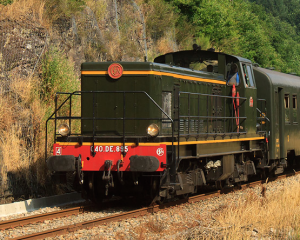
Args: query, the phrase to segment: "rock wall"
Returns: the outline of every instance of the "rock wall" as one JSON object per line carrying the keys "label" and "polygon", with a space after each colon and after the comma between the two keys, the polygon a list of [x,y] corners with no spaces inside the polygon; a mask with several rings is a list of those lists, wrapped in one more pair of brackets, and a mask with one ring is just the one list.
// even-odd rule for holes
{"label": "rock wall", "polygon": [[29,20],[21,20],[17,21],[15,20],[5,19],[0,22],[0,67],[1,71],[0,76],[0,83],[6,83],[5,89],[9,88],[7,82],[12,76],[20,76],[27,77],[34,73],[33,72],[45,48],[47,41],[47,32],[45,28],[43,28],[34,22]]}

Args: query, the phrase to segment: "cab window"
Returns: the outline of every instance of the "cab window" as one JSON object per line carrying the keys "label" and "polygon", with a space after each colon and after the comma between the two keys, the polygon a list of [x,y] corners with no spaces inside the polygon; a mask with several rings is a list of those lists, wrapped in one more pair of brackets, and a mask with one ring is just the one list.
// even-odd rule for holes
{"label": "cab window", "polygon": [[244,78],[245,78],[246,87],[254,87],[254,80],[252,72],[252,69],[250,64],[242,64]]}

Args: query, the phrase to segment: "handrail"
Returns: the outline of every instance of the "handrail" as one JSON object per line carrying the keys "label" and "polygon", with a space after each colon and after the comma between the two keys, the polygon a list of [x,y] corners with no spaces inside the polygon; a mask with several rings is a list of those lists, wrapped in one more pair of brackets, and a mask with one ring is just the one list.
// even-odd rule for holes
{"label": "handrail", "polygon": [[266,119],[269,123],[270,121],[270,120],[260,109],[256,108],[257,111],[261,114],[262,114],[263,117],[257,117],[257,119]]}
{"label": "handrail", "polygon": [[[118,93],[123,94],[123,100],[124,100],[126,93],[136,93],[145,94],[148,99],[167,117],[166,121],[172,123],[172,149],[174,146],[174,125],[173,120],[156,102],[147,92],[143,91],[76,91],[72,93],[61,92],[57,92],[55,96],[55,108],[54,113],[50,115],[46,121],[45,148],[45,161],[47,158],[47,152],[48,124],[50,120],[54,120],[56,125],[56,120],[61,119],[68,119],[70,123],[72,119],[93,120],[93,146],[94,146],[95,136],[95,131],[94,120],[123,120],[123,151],[122,153],[124,157],[126,155],[125,150],[125,120],[162,120],[162,118],[125,118],[125,101],[123,101],[123,113],[123,118],[95,118],[95,112],[94,95],[104,93]],[[70,100],[70,110],[72,104],[71,100],[72,96],[77,95],[81,96],[83,92],[86,93],[93,94],[93,118],[83,118],[79,116],[71,116],[71,109],[68,116],[62,117],[58,117],[57,114],[58,112],[67,101]],[[69,95],[58,107],[57,105],[57,101],[58,95]],[[54,136],[54,140],[56,136],[56,129],[55,127]],[[172,161],[174,157],[172,150]]]}
{"label": "handrail", "polygon": [[[188,115],[190,111],[190,106],[189,108],[190,102],[190,95],[194,95],[198,96],[198,110],[199,108],[200,103],[199,100],[199,96],[210,97],[228,99],[236,99],[243,100],[243,104],[247,98],[245,97],[236,97],[220,95],[208,94],[199,93],[183,92],[179,92],[179,94],[178,99],[179,99],[181,94],[188,94]],[[227,119],[240,119],[245,120],[248,118],[246,117],[241,117],[237,116],[233,117],[226,117],[226,112],[224,109],[224,116],[220,117],[216,116],[208,116],[208,106],[207,109],[207,114],[206,116],[202,115],[203,116],[187,115],[181,115],[179,114],[178,124],[180,123],[180,119],[187,118],[190,120],[190,118],[207,119],[217,120],[220,119],[224,119],[224,121]],[[208,104],[208,98],[206,101],[206,104]],[[189,131],[189,125],[191,124],[188,124],[188,133]],[[180,126],[178,126],[178,129],[180,129]],[[227,105],[225,104],[224,104],[225,106]],[[225,130],[225,125],[224,128]]]}
{"label": "handrail", "polygon": [[[178,107],[179,105],[178,112],[178,146],[180,142],[180,137],[197,137],[202,135],[207,136],[218,136],[231,135],[238,134],[236,135],[246,134],[246,131],[240,132],[240,123],[238,120],[237,130],[236,132],[230,131],[226,131],[226,126],[225,119],[229,120],[238,119],[246,120],[248,118],[246,117],[235,116],[229,117],[226,116],[226,99],[240,100],[240,104],[238,107],[239,110],[241,104],[243,104],[248,99],[245,97],[237,97],[213,94],[195,93],[179,91],[178,96]],[[209,133],[208,129],[209,125],[207,121],[207,127],[206,132],[199,132],[199,124],[200,119],[223,120],[224,118],[223,127],[223,132],[217,132]],[[224,99],[224,109],[222,117],[218,116],[209,116],[209,97],[216,99]],[[198,116],[192,115],[190,109],[191,95],[198,96]],[[181,95],[188,95],[187,102],[187,115],[180,115],[180,99]],[[200,110],[199,112],[200,104],[200,98],[201,96],[205,98],[204,101],[207,105],[206,116],[204,115],[200,116]],[[198,119],[197,133],[191,133],[190,131],[191,119]],[[184,122],[187,118],[187,122],[188,120],[187,127],[187,133],[180,133],[181,131],[180,125],[183,119]],[[180,153],[180,148],[177,148],[177,155],[179,159]],[[222,106],[222,102],[218,105]],[[179,164],[177,163],[176,167]]]}
{"label": "handrail", "polygon": [[[267,116],[267,109],[266,107],[267,103],[266,99],[257,99],[257,102],[260,103],[260,108],[263,109],[263,107],[265,108],[265,112],[261,111],[257,105],[257,109],[256,107],[257,112],[262,116],[260,116],[256,118],[259,123],[260,123],[257,127],[257,133],[265,133],[266,135],[266,137],[268,137],[267,128],[268,128],[266,124],[265,126],[265,130],[263,130],[263,125],[267,123],[270,123],[270,119]],[[268,121],[264,123],[263,121]],[[264,103],[264,106],[263,105]]]}
{"label": "handrail", "polygon": [[187,94],[194,95],[209,96],[214,97],[225,98],[236,99],[247,100],[247,98],[245,97],[235,97],[222,95],[206,94],[200,93],[184,92],[179,92],[179,94]]}

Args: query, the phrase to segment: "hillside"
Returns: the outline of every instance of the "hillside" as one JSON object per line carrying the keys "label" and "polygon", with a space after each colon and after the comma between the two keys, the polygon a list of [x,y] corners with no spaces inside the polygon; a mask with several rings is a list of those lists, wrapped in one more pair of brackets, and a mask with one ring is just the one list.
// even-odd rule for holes
{"label": "hillside", "polygon": [[300,53],[299,36],[299,12],[300,2],[297,0],[282,0],[278,1],[272,0],[265,1],[253,0],[250,2],[246,0],[213,0],[207,1],[203,0],[189,1],[179,0],[171,1],[167,0],[181,13],[180,18],[188,21],[193,27],[195,37],[206,36],[214,47],[222,51],[247,58],[257,63],[263,67],[274,67],[276,70],[288,73],[293,72],[300,74],[299,67],[299,57]]}
{"label": "hillside", "polygon": [[[297,10],[300,4],[298,0],[293,0],[293,7],[279,13],[258,1],[234,0],[196,0],[192,1],[180,0],[131,0],[127,1],[115,0],[0,0],[0,142],[0,195],[5,202],[20,197],[25,198],[62,192],[72,190],[68,185],[55,186],[45,167],[44,147],[45,131],[45,122],[54,108],[54,93],[58,91],[72,91],[80,89],[80,63],[87,61],[137,61],[152,60],[158,55],[173,51],[191,49],[194,42],[204,49],[214,47],[216,50],[248,58],[264,67],[273,67],[277,70],[285,72],[294,72],[300,75],[300,62],[299,25],[297,17],[291,19],[291,13],[297,16]],[[48,155],[51,151],[51,146],[49,142]]]}

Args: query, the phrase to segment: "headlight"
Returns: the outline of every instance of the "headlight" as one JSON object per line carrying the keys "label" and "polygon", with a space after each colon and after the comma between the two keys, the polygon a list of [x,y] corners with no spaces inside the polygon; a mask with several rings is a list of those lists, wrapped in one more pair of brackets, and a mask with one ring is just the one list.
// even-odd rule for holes
{"label": "headlight", "polygon": [[157,125],[155,124],[150,124],[147,129],[147,134],[148,134],[153,137],[157,136],[159,133],[159,129]]}
{"label": "headlight", "polygon": [[69,135],[70,131],[70,130],[69,126],[65,123],[64,123],[60,125],[59,124],[58,130],[59,134],[63,135],[61,136],[65,136]]}

